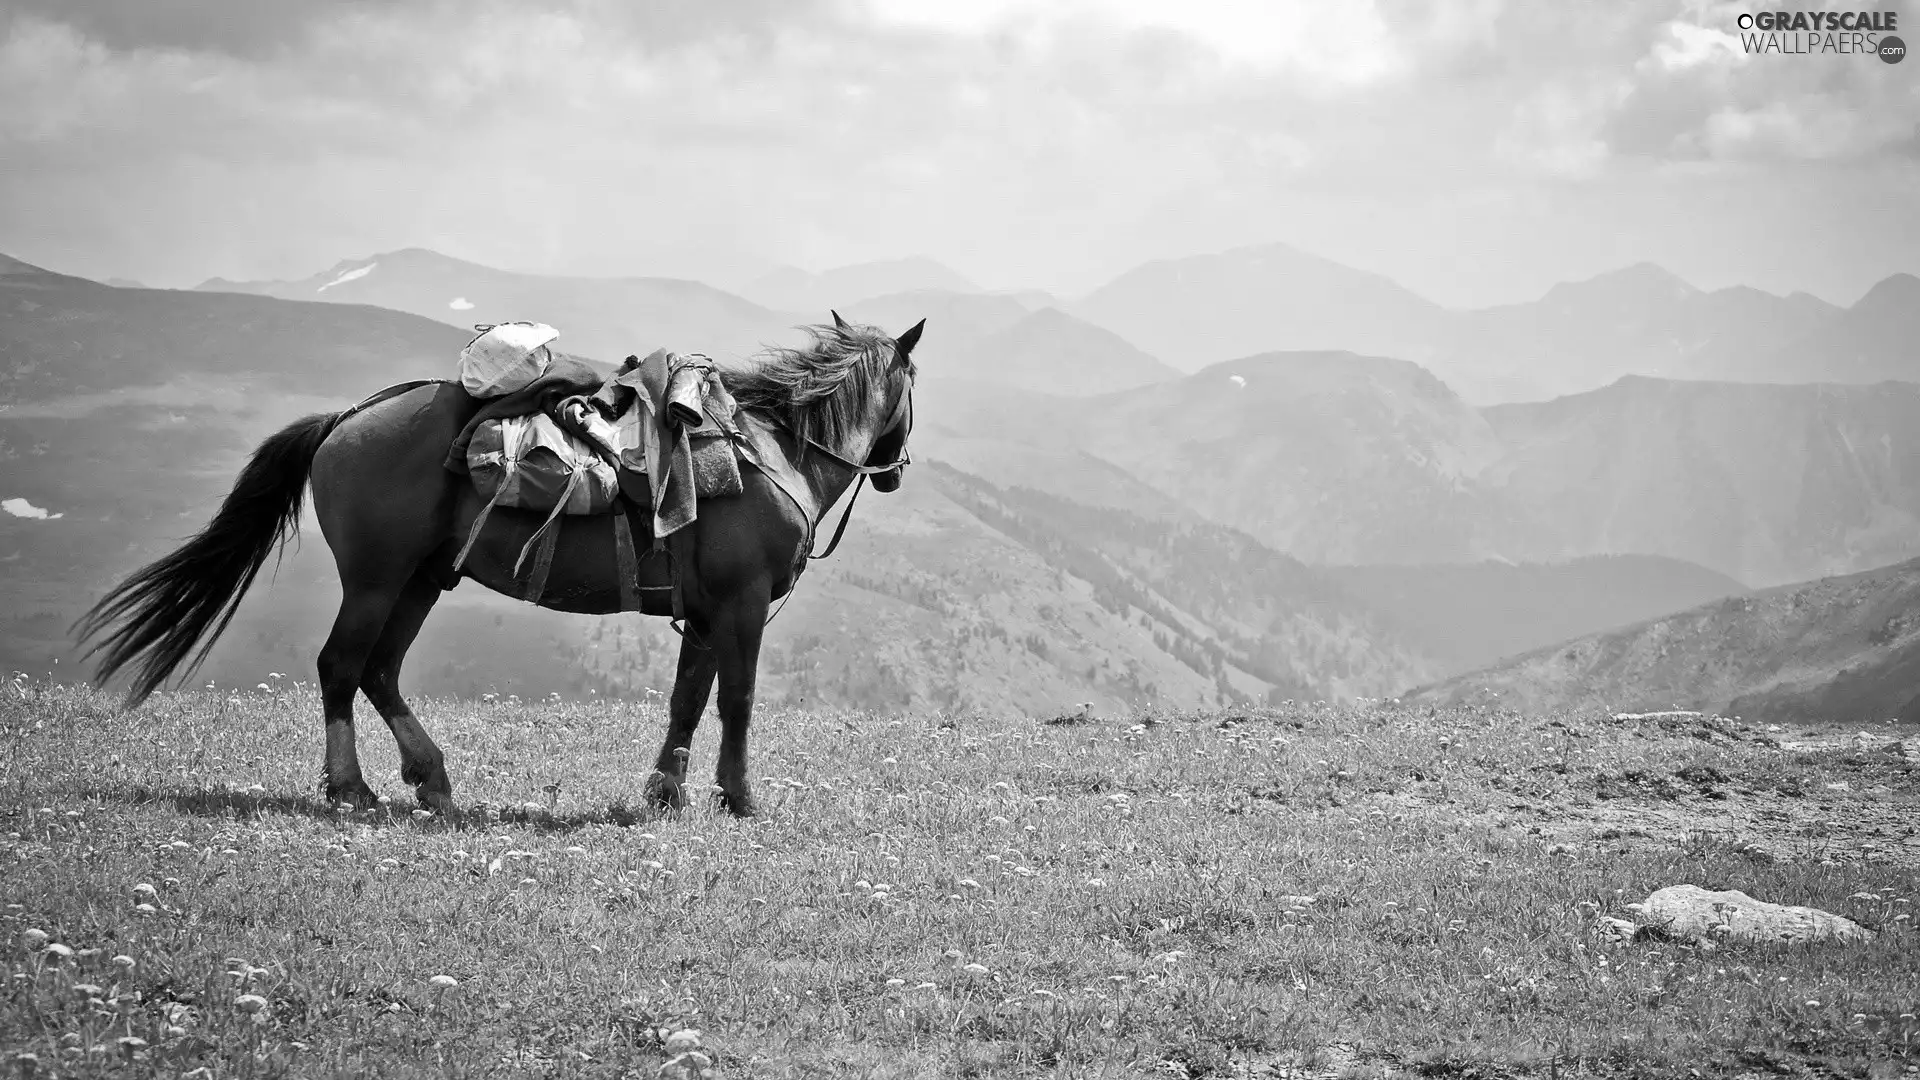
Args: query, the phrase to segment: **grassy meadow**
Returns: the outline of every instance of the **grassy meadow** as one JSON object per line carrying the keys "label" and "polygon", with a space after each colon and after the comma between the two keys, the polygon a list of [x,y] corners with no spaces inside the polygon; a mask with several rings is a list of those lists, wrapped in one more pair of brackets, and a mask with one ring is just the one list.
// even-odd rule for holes
{"label": "grassy meadow", "polygon": [[[1920,874],[1920,778],[1900,754],[1846,744],[1808,749],[1730,722],[1318,705],[1224,713],[1070,718],[761,712],[752,762],[764,818],[736,822],[703,805],[663,818],[637,804],[664,722],[663,701],[414,702],[447,755],[463,811],[456,821],[416,813],[384,724],[361,704],[361,758],[387,810],[343,813],[315,795],[322,735],[312,688],[165,693],[130,715],[97,692],[18,679],[0,686],[0,1075],[43,1076],[1085,1076],[1903,1076],[1920,1071],[1920,943],[1907,916]],[[1600,924],[1658,887],[1687,882],[1845,913],[1880,932],[1871,943],[1789,948],[1615,940]],[[693,777],[710,777],[718,724],[709,719],[694,747]]]}

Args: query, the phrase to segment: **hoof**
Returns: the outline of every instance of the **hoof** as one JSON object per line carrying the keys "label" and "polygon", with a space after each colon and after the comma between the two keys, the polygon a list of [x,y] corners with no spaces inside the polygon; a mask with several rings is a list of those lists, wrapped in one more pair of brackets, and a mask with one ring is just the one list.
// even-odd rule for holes
{"label": "hoof", "polygon": [[377,794],[361,779],[356,779],[345,783],[326,786],[325,797],[330,805],[348,804],[357,810],[371,810],[379,805]]}
{"label": "hoof", "polygon": [[731,793],[723,789],[715,792],[714,797],[715,802],[719,807],[735,817],[744,818],[753,818],[758,816],[757,806],[751,794],[746,792]]}
{"label": "hoof", "polygon": [[431,791],[423,786],[416,788],[416,797],[420,807],[442,817],[451,818],[457,816],[457,808],[450,793],[442,791]]}
{"label": "hoof", "polygon": [[649,804],[658,809],[680,809],[686,807],[687,799],[682,782],[677,778],[657,770],[649,775],[643,790],[644,796]]}

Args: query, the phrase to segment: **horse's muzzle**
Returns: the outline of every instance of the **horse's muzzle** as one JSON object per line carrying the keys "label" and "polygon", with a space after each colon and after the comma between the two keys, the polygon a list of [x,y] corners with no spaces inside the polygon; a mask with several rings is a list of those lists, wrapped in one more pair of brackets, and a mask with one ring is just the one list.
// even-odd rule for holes
{"label": "horse's muzzle", "polygon": [[891,493],[899,489],[903,480],[904,468],[898,468],[884,472],[873,474],[870,478],[870,483],[876,491],[883,493]]}

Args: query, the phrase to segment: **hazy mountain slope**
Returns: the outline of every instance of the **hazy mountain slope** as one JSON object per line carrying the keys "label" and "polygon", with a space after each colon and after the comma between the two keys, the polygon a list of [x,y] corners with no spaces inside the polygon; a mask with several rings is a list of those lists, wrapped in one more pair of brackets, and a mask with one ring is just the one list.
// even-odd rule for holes
{"label": "hazy mountain slope", "polygon": [[1539,650],[1499,665],[1413,692],[1411,698],[1436,702],[1487,700],[1529,711],[1592,707],[1633,710],[1680,708],[1717,711],[1745,719],[1871,723],[1887,719],[1920,720],[1920,559],[1865,573],[1789,586],[1720,601],[1625,629]]}
{"label": "hazy mountain slope", "polygon": [[1888,564],[1920,553],[1920,383],[1863,386],[1685,383],[1630,377],[1605,389],[1549,402],[1491,407],[1483,413],[1505,449],[1487,482],[1539,524],[1523,546],[1508,547],[1508,557],[1537,559],[1601,553],[1656,553],[1701,564],[1760,585]]}
{"label": "hazy mountain slope", "polygon": [[1215,362],[1271,351],[1334,349],[1419,358],[1438,333],[1446,315],[1441,308],[1381,276],[1356,270],[1279,243],[1148,263],[1118,277],[1069,307],[1070,312],[1111,330],[1179,369],[1191,371]]}
{"label": "hazy mountain slope", "polygon": [[350,402],[387,384],[413,377],[451,377],[468,334],[397,312],[289,304],[254,296],[117,288],[63,275],[15,272],[0,279],[0,402],[78,394],[124,395],[128,387],[173,386],[162,395],[142,394],[138,399],[160,405],[188,404],[197,393],[234,393],[269,377],[275,387],[288,392],[344,395]]}
{"label": "hazy mountain slope", "polygon": [[1483,418],[1424,370],[1410,363],[1338,353],[1268,354],[1216,365],[1186,379],[1105,397],[1070,413],[1076,444],[1221,523],[1239,528],[1281,551],[1315,563],[1446,561],[1487,557],[1500,549],[1484,545],[1481,534],[1497,530],[1504,510],[1484,497],[1472,479],[1500,453],[1497,440]]}
{"label": "hazy mountain slope", "polygon": [[[1415,364],[1343,354],[1271,354],[1223,364],[1177,381],[1081,401],[930,382],[922,397],[930,444],[994,482],[1024,484],[1082,501],[1135,508],[1152,499],[1242,530],[1276,550],[1322,565],[1558,560],[1590,555],[1645,554],[1681,559],[1759,586],[1853,571],[1920,555],[1920,386],[1738,385],[1627,378],[1608,388],[1545,402],[1473,408]],[[1102,462],[1138,484],[1114,483],[1087,460]]]}
{"label": "hazy mountain slope", "polygon": [[770,342],[793,340],[792,326],[802,321],[826,321],[825,308],[799,316],[776,312],[729,293],[696,282],[661,278],[581,278],[527,274],[493,269],[417,248],[341,262],[326,272],[298,282],[227,282],[216,279],[198,286],[202,292],[245,292],[293,300],[378,306],[460,326],[518,320],[546,322],[562,331],[559,348],[609,363],[661,347],[724,356],[744,355]]}
{"label": "hazy mountain slope", "polygon": [[0,276],[62,276],[46,270],[36,265],[25,262],[0,253]]}
{"label": "hazy mountain slope", "polygon": [[944,493],[999,531],[1048,554],[1050,563],[1092,585],[1100,605],[1149,630],[1160,647],[1223,683],[1249,688],[1248,675],[1269,687],[1271,698],[1381,695],[1396,671],[1436,668],[1432,661],[1325,573],[1267,549],[1241,533],[1199,521],[1153,521],[1118,510],[1091,507],[1024,488],[997,489],[983,481],[935,465]]}
{"label": "hazy mountain slope", "polygon": [[1783,382],[1874,383],[1885,380],[1920,381],[1920,291],[1920,277],[1898,273],[1876,284],[1854,305],[1827,318],[1759,344],[1721,339],[1702,361],[1703,374],[1713,377]]}
{"label": "hazy mountain slope", "polygon": [[964,378],[1070,397],[1086,396],[1177,379],[1179,372],[1139,350],[1115,334],[1053,308],[1043,308],[995,332],[977,338],[957,348],[950,362],[932,363],[934,370],[949,370]]}
{"label": "hazy mountain slope", "polygon": [[1515,564],[1496,562],[1448,565],[1328,567],[1324,572],[1356,597],[1370,604],[1425,651],[1454,671],[1472,670],[1541,646],[1691,608],[1706,601],[1747,592],[1741,582],[1693,564],[1655,556],[1608,555],[1550,563]]}
{"label": "hazy mountain slope", "polygon": [[[1582,281],[1557,284],[1537,301],[1451,313],[1445,332],[1428,353],[1431,368],[1464,396],[1477,403],[1537,400],[1588,390],[1631,374],[1673,378],[1745,378],[1756,354],[1823,326],[1842,310],[1803,294],[1785,299],[1749,287],[1702,292],[1658,266],[1642,263]],[[1722,357],[1737,358],[1731,366]]]}

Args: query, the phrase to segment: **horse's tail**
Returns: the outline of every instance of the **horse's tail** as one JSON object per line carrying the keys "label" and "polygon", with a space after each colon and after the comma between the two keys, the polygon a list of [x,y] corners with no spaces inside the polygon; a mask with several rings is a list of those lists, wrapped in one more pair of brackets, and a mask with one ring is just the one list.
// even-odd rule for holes
{"label": "horse's tail", "polygon": [[256,450],[209,525],[177,549],[126,578],[74,624],[81,643],[111,629],[84,654],[103,653],[98,675],[101,684],[130,664],[137,673],[127,697],[128,708],[137,705],[166,681],[192,655],[186,674],[198,668],[233,617],[243,597],[270,554],[297,531],[313,458],[345,413],[306,416],[266,439]]}

